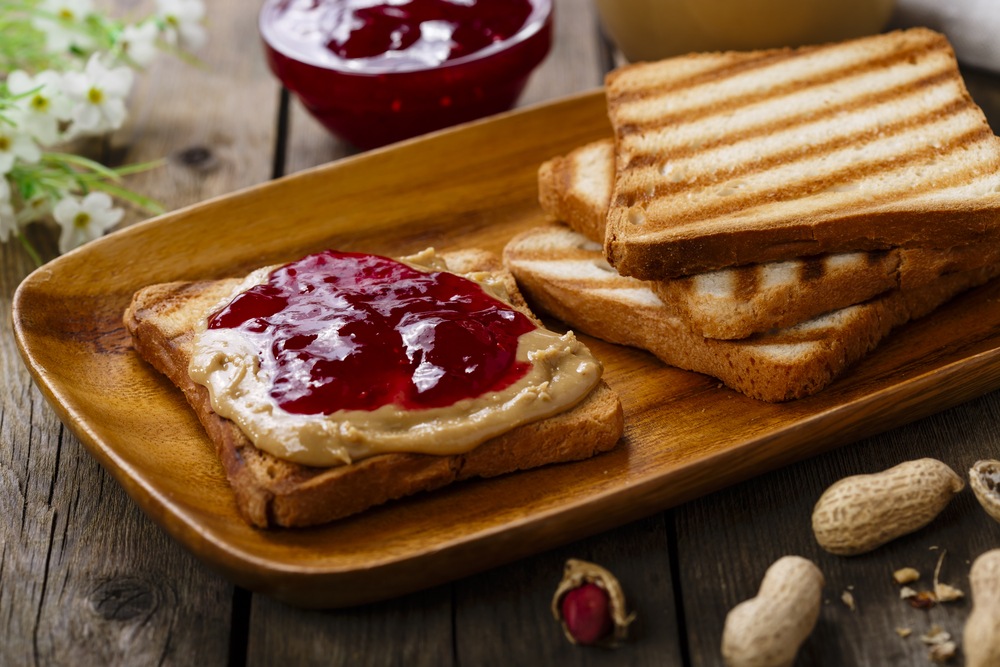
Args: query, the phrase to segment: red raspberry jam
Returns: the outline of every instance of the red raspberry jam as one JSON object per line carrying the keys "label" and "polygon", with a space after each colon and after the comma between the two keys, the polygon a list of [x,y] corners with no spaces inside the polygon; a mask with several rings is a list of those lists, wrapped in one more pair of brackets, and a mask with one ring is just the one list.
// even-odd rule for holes
{"label": "red raspberry jam", "polygon": [[526,316],[487,294],[477,283],[447,272],[424,272],[386,257],[326,250],[273,270],[267,281],[242,293],[208,319],[208,329],[238,329],[258,343],[262,368],[270,372],[274,382],[270,394],[281,408],[295,414],[329,414],[339,410],[372,410],[391,404],[407,409],[443,407],[510,386],[527,373],[531,364],[515,359],[519,336],[537,328]]}
{"label": "red raspberry jam", "polygon": [[[532,4],[527,0],[413,0],[407,2],[379,3],[368,0],[286,0],[280,4],[272,29],[299,37],[298,48],[322,59],[331,56],[346,62],[342,66],[361,71],[396,71],[431,68],[478,51],[492,44],[511,38],[524,26],[532,11]],[[325,47],[329,54],[316,53]]]}
{"label": "red raspberry jam", "polygon": [[337,134],[365,149],[505,110],[514,104],[533,68],[541,62],[551,46],[551,0],[266,0],[260,14],[260,27],[271,69],[320,121]]}

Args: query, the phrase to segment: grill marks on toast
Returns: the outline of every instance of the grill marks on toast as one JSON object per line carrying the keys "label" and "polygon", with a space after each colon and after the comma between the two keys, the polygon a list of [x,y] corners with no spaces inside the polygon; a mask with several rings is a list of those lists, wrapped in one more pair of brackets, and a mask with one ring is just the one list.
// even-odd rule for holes
{"label": "grill marks on toast", "polygon": [[[912,69],[923,60],[940,61],[935,71],[909,79],[901,84],[881,88],[866,95],[861,94],[848,101],[813,111],[825,115],[844,111],[866,104],[873,104],[889,99],[892,93],[899,94],[914,86],[921,87],[960,78],[940,52],[927,52],[925,44],[876,59],[852,64],[823,73],[777,85],[755,93],[723,96],[670,111],[656,108],[665,96],[694,88],[705,83],[700,77],[614,96],[612,103],[621,117],[621,124],[617,126],[617,135],[621,140],[631,135],[667,127],[696,118],[719,116],[754,105],[785,100],[799,93],[814,91],[853,79],[861,79],[866,74],[881,74],[888,68],[903,66]],[[646,102],[650,110],[631,111],[626,105]],[[733,73],[743,74],[762,67],[755,61],[756,67],[743,67]],[[712,77],[714,83],[722,83],[723,76]],[[792,52],[786,52],[782,61],[793,57]],[[793,123],[797,115],[793,113],[786,120]],[[645,120],[638,118],[644,112],[651,115]],[[756,72],[766,78],[767,72]],[[808,119],[811,114],[805,113],[803,119]]]}
{"label": "grill marks on toast", "polygon": [[[697,158],[727,147],[739,147],[753,141],[772,142],[786,150],[767,157],[795,157],[797,151],[785,149],[792,142],[781,137],[794,134],[799,137],[810,130],[824,137],[823,126],[834,126],[836,133],[826,139],[831,150],[849,139],[861,136],[876,137],[893,130],[899,131],[936,118],[957,114],[964,110],[975,110],[974,104],[964,93],[961,82],[953,71],[945,69],[928,75],[916,81],[907,81],[891,88],[859,93],[848,99],[799,112],[780,112],[781,107],[793,106],[794,101],[770,100],[767,104],[755,109],[748,108],[743,118],[750,119],[737,126],[737,119],[728,119],[730,132],[719,132],[715,125],[721,121],[709,112],[691,115],[685,120],[680,119],[662,132],[644,131],[641,135],[624,139],[622,148],[630,158],[626,168],[636,175],[645,168],[656,167],[662,170],[668,163]],[[847,129],[837,122],[846,118],[864,124],[858,132]],[[913,110],[908,117],[899,118],[898,105],[906,105]],[[865,109],[865,117],[848,115],[860,109]],[[757,162],[757,169],[764,168],[769,164]]]}
{"label": "grill marks on toast", "polygon": [[[696,219],[681,225],[673,226],[674,230],[704,225],[708,218],[737,213],[745,215],[757,208],[772,207],[776,204],[794,201],[799,202],[809,196],[823,193],[836,194],[838,184],[856,182],[868,176],[883,176],[900,168],[929,163],[942,153],[958,150],[970,144],[995,138],[988,127],[979,127],[950,138],[938,146],[926,145],[908,152],[879,159],[860,161],[814,178],[803,179],[766,193],[752,192],[742,196],[729,195],[717,198],[714,202],[689,209],[688,215]],[[905,202],[920,194],[937,192],[944,188],[965,183],[982,173],[983,165],[973,164],[940,175],[931,183],[900,182],[893,188],[882,187],[880,191],[866,196],[863,208],[870,209],[893,202]],[[810,204],[811,213],[837,212],[840,204],[835,201],[825,203],[818,201]],[[819,150],[802,151],[801,158],[825,154]],[[790,163],[777,160],[773,163],[786,167]],[[665,206],[665,202],[659,201],[657,206]]]}
{"label": "grill marks on toast", "polygon": [[[938,107],[885,124],[869,127],[863,133],[834,136],[821,143],[791,147],[730,169],[700,173],[693,178],[680,181],[664,181],[660,178],[652,188],[646,186],[617,193],[615,204],[627,206],[681,193],[690,189],[726,183],[745,176],[778,167],[784,167],[856,146],[859,139],[872,143],[889,140],[917,128],[923,128],[932,123],[945,123],[962,112],[968,112],[973,105],[969,101],[953,100]],[[979,127],[953,138],[946,145],[926,145],[921,149],[893,156],[887,161],[883,160],[881,164],[894,164],[898,166],[932,158],[941,150],[960,147],[966,143],[993,137],[989,128]],[[876,171],[878,167],[867,167],[865,162],[857,162],[858,169],[847,168],[824,177],[820,181],[849,181]],[[659,152],[655,154],[644,154],[632,158],[633,165],[653,166],[666,163],[678,156]],[[810,192],[809,181],[781,188],[781,194],[790,198],[799,198],[803,192]],[[736,145],[738,140],[719,141],[715,147]],[[761,133],[769,134],[772,127]],[[633,166],[633,170],[640,171],[639,167]]]}
{"label": "grill marks on toast", "polygon": [[[948,84],[961,86],[956,74],[947,67],[915,80],[866,93],[844,102],[828,105],[819,110],[811,110],[743,128],[738,136],[718,135],[707,140],[688,144],[659,146],[656,153],[638,153],[631,156],[627,168],[634,169],[661,164],[667,161],[693,157],[702,151],[732,145],[738,142],[771,135],[778,130],[786,130],[802,125],[832,118],[852,109],[875,106],[898,100],[910,94],[917,96],[925,95],[927,90]],[[655,130],[668,129],[676,124],[692,119],[707,120],[726,111],[718,105],[711,105],[707,107],[675,114],[667,118],[638,125],[630,125],[634,132],[640,132],[646,135]]]}
{"label": "grill marks on toast", "polygon": [[[692,330],[682,318],[675,317],[654,295],[647,282],[610,272],[596,277],[581,269],[580,235],[559,225],[533,229],[512,239],[504,251],[504,260],[522,288],[537,306],[578,330],[607,341],[646,349],[669,365],[711,375],[751,397],[769,401],[784,401],[814,394],[875,347],[892,328],[912,318],[922,316],[962,290],[981,283],[1000,273],[1000,266],[990,266],[945,277],[914,291],[894,290],[871,301],[843,308],[790,327],[738,340],[711,340]],[[593,250],[595,260],[601,251]]]}
{"label": "grill marks on toast", "polygon": [[[900,246],[969,243],[988,231],[1000,207],[1000,143],[964,87],[952,50],[943,36],[925,29],[914,29],[844,43],[751,54],[708,54],[708,67],[697,67],[698,55],[621,69],[608,76],[609,107],[617,141],[617,174],[608,218],[607,251],[610,262],[624,273],[646,279],[663,279],[737,264],[788,259],[798,255]],[[861,223],[875,214],[881,222],[871,225]],[[918,226],[911,225],[911,212],[918,213]]]}

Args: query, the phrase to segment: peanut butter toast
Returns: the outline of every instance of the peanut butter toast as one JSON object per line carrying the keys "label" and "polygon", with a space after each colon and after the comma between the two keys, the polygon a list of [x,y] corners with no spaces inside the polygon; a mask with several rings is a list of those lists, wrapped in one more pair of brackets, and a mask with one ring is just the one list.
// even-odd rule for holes
{"label": "peanut butter toast", "polygon": [[[189,373],[197,323],[207,317],[241,283],[241,279],[154,284],[137,292],[123,317],[137,353],[181,389],[205,429],[233,489],[238,510],[249,523],[258,527],[298,527],[322,524],[398,498],[474,477],[489,477],[558,462],[583,459],[613,448],[624,430],[620,400],[603,380],[580,402],[564,412],[519,426],[492,438],[464,454],[440,455],[409,453],[382,453],[344,465],[321,467],[305,465],[277,457],[255,446],[238,425],[214,412],[207,388],[195,382]],[[464,273],[490,270],[507,284],[512,303],[518,310],[527,309],[510,276],[500,269],[497,257],[477,251],[448,255],[449,270]]]}

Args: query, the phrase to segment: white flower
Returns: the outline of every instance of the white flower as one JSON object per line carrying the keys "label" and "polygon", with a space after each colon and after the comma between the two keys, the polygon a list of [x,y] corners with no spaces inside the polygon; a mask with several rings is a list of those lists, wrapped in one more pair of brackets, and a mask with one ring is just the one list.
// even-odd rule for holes
{"label": "white flower", "polygon": [[100,133],[120,128],[126,116],[125,98],[131,87],[133,76],[132,70],[124,66],[109,68],[104,65],[98,54],[93,54],[89,60],[83,72],[68,72],[64,77],[66,93],[74,103],[72,118],[73,124],[71,131],[76,135],[87,133]]}
{"label": "white flower", "polygon": [[10,93],[15,96],[23,95],[8,112],[10,119],[20,128],[45,146],[55,144],[59,139],[59,122],[71,118],[72,104],[63,92],[62,76],[56,71],[46,70],[33,77],[20,69],[10,73],[7,79],[7,85]]}
{"label": "white flower", "polygon": [[30,136],[18,128],[5,123],[0,123],[0,176],[10,172],[18,158],[25,162],[32,163],[37,162],[41,156],[41,150]]}
{"label": "white flower", "polygon": [[206,41],[206,34],[201,22],[204,17],[205,11],[202,0],[157,0],[158,14],[165,25],[164,38],[170,45],[194,50],[199,48]]}
{"label": "white flower", "polygon": [[47,49],[52,52],[64,52],[75,46],[85,49],[91,46],[91,41],[88,35],[78,30],[87,16],[93,13],[93,8],[91,0],[44,0],[39,4],[38,9],[52,16],[40,16],[33,20],[33,24],[45,34]]}
{"label": "white flower", "polygon": [[47,217],[52,211],[54,199],[65,197],[66,193],[59,195],[50,196],[46,195],[37,195],[27,200],[22,199],[16,212],[17,220],[19,224],[23,226],[33,222],[41,220]]}
{"label": "white flower", "polygon": [[60,252],[64,253],[97,238],[120,221],[125,212],[121,209],[113,208],[111,197],[104,192],[93,192],[85,196],[82,201],[72,196],[68,196],[60,201],[53,209],[53,216],[62,228],[59,243]]}
{"label": "white flower", "polygon": [[18,226],[11,201],[11,191],[10,186],[6,178],[0,177],[0,243],[4,243],[18,230]]}
{"label": "white flower", "polygon": [[151,64],[157,53],[156,39],[159,33],[158,26],[154,22],[150,21],[136,25],[130,25],[125,27],[121,35],[121,47],[124,54],[133,62],[141,67],[145,67]]}

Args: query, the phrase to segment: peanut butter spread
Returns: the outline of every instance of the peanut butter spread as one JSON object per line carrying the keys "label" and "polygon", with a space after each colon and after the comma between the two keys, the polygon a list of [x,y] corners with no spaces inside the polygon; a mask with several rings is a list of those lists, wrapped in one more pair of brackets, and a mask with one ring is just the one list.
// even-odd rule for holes
{"label": "peanut butter spread", "polygon": [[[382,453],[409,452],[443,455],[460,454],[515,427],[569,410],[590,393],[600,379],[602,367],[571,331],[562,336],[537,326],[511,306],[502,282],[492,273],[467,274],[471,284],[439,269],[443,266],[432,250],[399,262],[385,258],[329,251],[283,267],[269,267],[255,271],[197,325],[189,375],[208,389],[214,411],[235,422],[257,447],[283,459],[314,466],[337,466]],[[316,294],[335,281],[324,272],[353,271],[335,278],[345,285],[324,293],[325,302],[292,303],[303,294]],[[402,362],[390,365],[372,351],[394,331],[399,342],[390,348]],[[456,304],[475,303],[473,312],[442,321],[440,311]],[[358,284],[379,295],[373,306],[366,292],[363,317],[352,300]],[[371,320],[390,312],[396,327],[370,335]],[[295,330],[283,338],[274,338],[275,321],[290,322]],[[411,282],[422,290],[415,306],[410,305]],[[510,357],[502,367],[504,337],[510,337]],[[317,375],[317,369],[340,368],[331,376]],[[331,406],[324,391],[341,391]],[[382,398],[381,388],[397,381],[402,389],[386,389]],[[433,315],[420,314],[431,298]]]}

